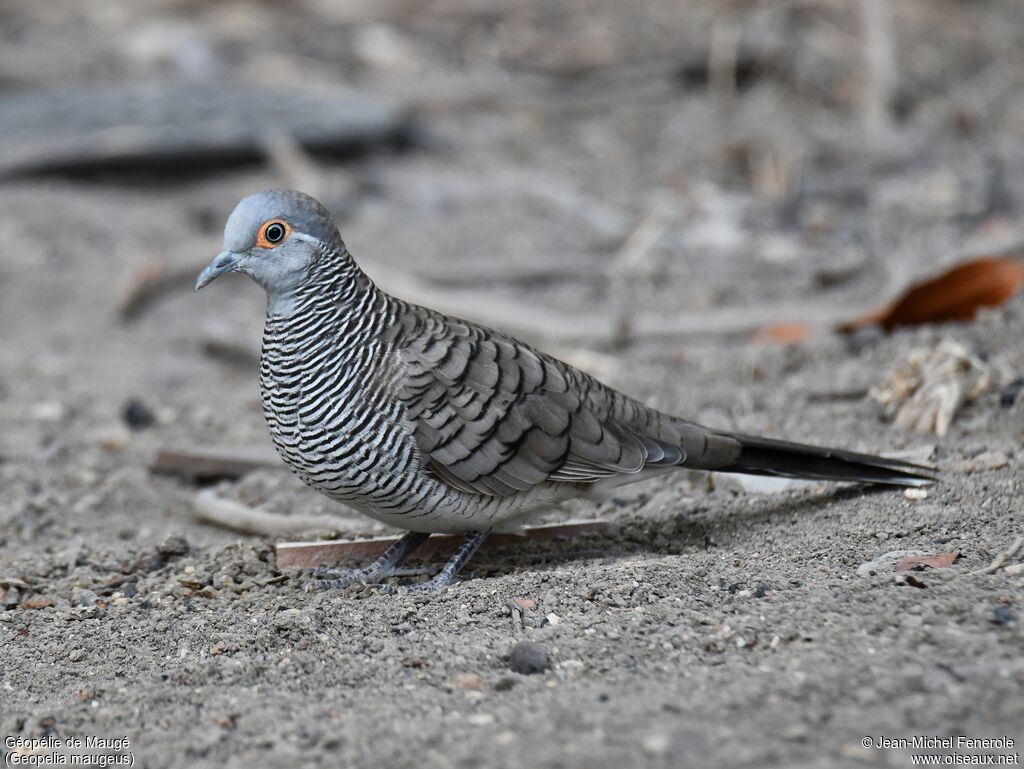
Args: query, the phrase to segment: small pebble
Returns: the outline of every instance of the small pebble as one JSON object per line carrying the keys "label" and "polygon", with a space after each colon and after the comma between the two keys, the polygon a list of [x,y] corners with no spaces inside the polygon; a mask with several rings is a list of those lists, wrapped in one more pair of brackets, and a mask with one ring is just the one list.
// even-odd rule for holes
{"label": "small pebble", "polygon": [[34,597],[23,601],[20,603],[19,608],[24,609],[41,609],[55,606],[56,602],[53,598],[47,597]]}
{"label": "small pebble", "polygon": [[585,670],[585,665],[580,659],[568,659],[559,663],[558,667],[558,671],[568,678],[575,678]]}
{"label": "small pebble", "polygon": [[122,451],[127,448],[131,443],[131,432],[119,424],[96,431],[94,434],[94,440],[103,450],[113,452]]}
{"label": "small pebble", "polygon": [[136,398],[132,398],[125,405],[122,414],[124,420],[127,425],[134,430],[144,429],[153,425],[156,420],[153,412],[144,402]]}
{"label": "small pebble", "polygon": [[31,419],[43,422],[55,422],[62,421],[67,415],[67,410],[62,403],[55,401],[43,401],[30,406],[28,412]]}
{"label": "small pebble", "polygon": [[514,672],[527,675],[543,673],[549,666],[549,659],[546,651],[542,645],[529,641],[519,641],[512,649],[509,655],[509,666]]}
{"label": "small pebble", "polygon": [[182,556],[188,554],[190,547],[188,542],[182,535],[169,535],[161,544],[157,546],[156,550],[159,555],[165,558],[176,556]]}
{"label": "small pebble", "polygon": [[996,606],[993,612],[994,616],[992,621],[996,624],[1003,625],[1009,625],[1017,622],[1017,615],[1006,606]]}
{"label": "small pebble", "polygon": [[478,673],[463,672],[456,675],[453,681],[454,686],[461,689],[483,691],[486,685],[483,678]]}
{"label": "small pebble", "polygon": [[296,608],[282,610],[278,612],[273,616],[272,621],[275,627],[283,629],[287,628],[300,627],[303,623],[302,611]]}
{"label": "small pebble", "polygon": [[77,606],[95,606],[99,600],[99,596],[94,591],[85,589],[75,588],[72,592],[72,603]]}
{"label": "small pebble", "polygon": [[653,733],[644,737],[641,742],[641,746],[644,753],[651,757],[656,757],[665,755],[669,750],[671,743],[670,735],[666,733]]}

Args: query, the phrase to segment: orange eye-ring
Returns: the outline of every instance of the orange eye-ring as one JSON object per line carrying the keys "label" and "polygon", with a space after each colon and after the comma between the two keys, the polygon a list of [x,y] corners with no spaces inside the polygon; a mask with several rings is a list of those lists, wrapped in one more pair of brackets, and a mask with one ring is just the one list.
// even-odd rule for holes
{"label": "orange eye-ring", "polygon": [[286,239],[291,234],[292,229],[288,223],[282,220],[276,219],[268,221],[261,226],[258,238],[255,245],[260,248],[273,249]]}

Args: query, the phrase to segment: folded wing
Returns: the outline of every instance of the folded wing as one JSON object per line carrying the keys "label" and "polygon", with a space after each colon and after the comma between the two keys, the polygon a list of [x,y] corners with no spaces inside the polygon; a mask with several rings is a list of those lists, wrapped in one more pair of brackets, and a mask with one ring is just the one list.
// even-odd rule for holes
{"label": "folded wing", "polygon": [[687,454],[679,447],[644,434],[644,427],[655,414],[564,364],[511,339],[462,322],[431,315],[418,319],[416,333],[405,335],[410,341],[400,348],[406,374],[400,394],[419,447],[430,468],[447,483],[465,491],[494,496],[508,496],[545,482],[592,483],[614,475],[638,473],[650,464],[680,464]]}

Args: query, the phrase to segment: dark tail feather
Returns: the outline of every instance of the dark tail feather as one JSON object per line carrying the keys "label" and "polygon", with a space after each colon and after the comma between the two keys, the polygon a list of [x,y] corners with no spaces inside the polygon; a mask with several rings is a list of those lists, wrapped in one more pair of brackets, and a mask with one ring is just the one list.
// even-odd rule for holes
{"label": "dark tail feather", "polygon": [[741,453],[733,465],[718,469],[723,472],[823,480],[865,482],[898,486],[925,486],[936,482],[933,468],[893,459],[841,450],[742,435],[730,434],[729,436],[741,443]]}

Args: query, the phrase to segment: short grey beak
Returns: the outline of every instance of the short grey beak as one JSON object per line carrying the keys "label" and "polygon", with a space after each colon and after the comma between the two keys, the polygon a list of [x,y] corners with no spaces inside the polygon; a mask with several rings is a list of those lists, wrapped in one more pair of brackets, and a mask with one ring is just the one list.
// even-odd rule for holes
{"label": "short grey beak", "polygon": [[227,250],[220,253],[202,272],[198,277],[195,287],[196,291],[200,290],[221,275],[234,270],[241,259],[243,255]]}

